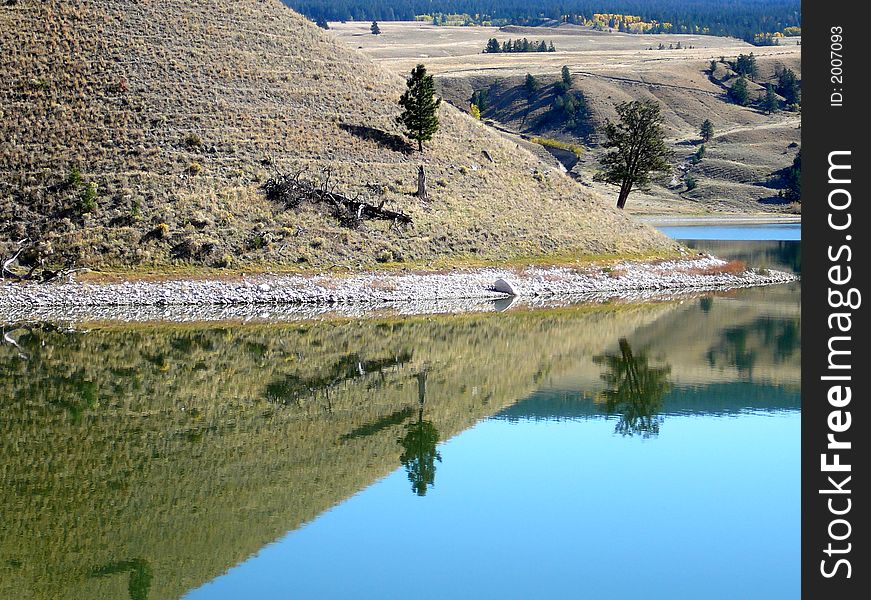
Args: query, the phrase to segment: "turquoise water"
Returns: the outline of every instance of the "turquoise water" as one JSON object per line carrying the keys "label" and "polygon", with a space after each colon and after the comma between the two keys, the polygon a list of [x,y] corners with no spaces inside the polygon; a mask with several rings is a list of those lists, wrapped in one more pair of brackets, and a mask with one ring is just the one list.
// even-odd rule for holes
{"label": "turquoise water", "polygon": [[[0,507],[0,598],[552,598],[775,599],[799,597],[800,288],[794,284],[641,304],[610,303],[530,312],[256,324],[235,323],[170,325],[26,324],[4,330],[18,345],[0,344]],[[798,242],[695,240],[691,246],[800,272]]]}

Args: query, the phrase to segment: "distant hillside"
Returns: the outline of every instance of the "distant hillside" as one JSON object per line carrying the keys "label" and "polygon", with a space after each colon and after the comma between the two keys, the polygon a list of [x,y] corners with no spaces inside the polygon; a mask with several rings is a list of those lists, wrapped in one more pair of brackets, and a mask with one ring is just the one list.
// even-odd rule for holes
{"label": "distant hillside", "polygon": [[[422,157],[407,147],[394,120],[404,83],[275,0],[242,0],[230,3],[203,0],[125,1],[20,0],[0,7],[0,146],[0,255],[8,257],[17,241],[28,237],[40,243],[21,258],[24,264],[44,257],[51,263],[123,268],[144,264],[158,269],[175,264],[222,267],[365,267],[388,261],[428,261],[445,255],[497,259],[562,252],[595,253],[662,251],[673,244],[650,228],[632,223],[599,198],[454,108],[443,104],[441,129]],[[326,209],[307,205],[293,211],[267,201],[259,188],[272,173],[303,171],[304,178],[321,179],[327,169],[337,190],[413,216],[411,229],[367,221],[359,230],[342,227]],[[417,167],[422,163],[428,171],[430,198],[425,204],[415,197]]]}
{"label": "distant hillside", "polygon": [[[666,136],[672,148],[675,173],[657,179],[649,194],[634,191],[627,208],[633,212],[673,213],[680,212],[799,212],[800,207],[778,196],[779,171],[791,165],[801,141],[800,111],[783,110],[770,117],[757,106],[740,106],[728,98],[728,90],[739,77],[717,58],[717,72],[709,74],[710,60],[659,59],[655,50],[644,53],[639,70],[608,69],[606,65],[573,69],[573,85],[568,91],[561,87],[559,67],[555,66],[550,74],[536,74],[541,88],[531,95],[524,86],[525,76],[506,69],[472,75],[461,71],[437,75],[440,93],[457,106],[467,106],[474,95],[486,97],[482,118],[525,137],[558,140],[566,144],[585,144],[589,150],[578,159],[559,157],[579,180],[594,186],[592,179],[599,166],[604,122],[617,119],[616,103],[641,99],[655,101],[662,107]],[[800,54],[784,51],[782,55],[762,56],[757,60],[759,73],[755,81],[748,80],[749,101],[755,105],[764,94],[764,84],[777,82],[776,69],[790,69],[801,79]],[[714,138],[706,144],[703,158],[695,163],[693,157],[701,144],[699,129],[707,118],[714,124]],[[688,174],[697,182],[691,190],[679,178]],[[571,115],[562,107],[570,95],[575,106]],[[713,55],[721,53],[714,49],[699,51]],[[573,56],[562,56],[567,63],[577,59]]]}
{"label": "distant hillside", "polygon": [[[284,0],[288,5],[314,19],[323,18],[330,20],[411,20],[423,15],[448,18],[478,24],[486,23],[496,25],[512,24],[535,25],[558,23],[564,20],[575,22],[584,17],[591,19],[595,13],[631,15],[643,17],[647,21],[656,21],[672,33],[703,33],[732,36],[752,41],[755,34],[763,32],[778,32],[789,26],[801,26],[801,0],[731,0],[726,3],[715,0],[575,0],[568,2],[560,0],[436,0],[346,0],[339,2],[332,0]],[[608,26],[616,30],[618,26],[614,19],[607,19]]]}

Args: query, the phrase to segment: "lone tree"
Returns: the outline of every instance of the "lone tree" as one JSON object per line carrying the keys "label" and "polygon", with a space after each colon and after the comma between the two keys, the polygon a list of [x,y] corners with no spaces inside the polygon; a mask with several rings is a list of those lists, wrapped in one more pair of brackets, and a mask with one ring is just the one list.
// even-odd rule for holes
{"label": "lone tree", "polygon": [[700,136],[703,142],[707,143],[713,138],[714,134],[714,128],[712,123],[709,119],[705,119],[701,126],[700,131]]}
{"label": "lone tree", "polygon": [[398,123],[405,127],[408,138],[418,141],[418,150],[423,153],[423,142],[431,140],[439,126],[438,109],[442,100],[435,97],[435,86],[433,77],[427,74],[425,66],[420,64],[412,70],[411,75],[407,80],[407,89],[400,99],[399,103],[403,110],[397,119]]}
{"label": "lone tree", "polygon": [[380,28],[377,22],[378,21],[373,21],[371,25],[370,30],[373,35],[379,35],[381,32]]}
{"label": "lone tree", "polygon": [[666,146],[662,126],[663,120],[659,106],[655,101],[648,101],[625,102],[617,105],[616,110],[620,119],[619,123],[607,122],[604,131],[607,139],[603,147],[612,149],[599,161],[604,170],[596,175],[595,179],[619,185],[620,189],[616,207],[623,210],[629,194],[635,185],[640,187],[649,185],[651,173],[668,171],[670,167],[669,163],[670,153]]}

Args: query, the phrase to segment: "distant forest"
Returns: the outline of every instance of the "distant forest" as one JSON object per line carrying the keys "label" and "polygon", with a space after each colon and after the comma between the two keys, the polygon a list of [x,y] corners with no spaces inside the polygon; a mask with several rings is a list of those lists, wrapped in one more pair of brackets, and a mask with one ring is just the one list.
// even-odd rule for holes
{"label": "distant forest", "polygon": [[465,15],[467,24],[518,25],[538,25],[562,21],[578,22],[578,17],[590,18],[596,13],[613,13],[638,16],[644,20],[672,24],[670,31],[674,33],[701,33],[736,37],[752,42],[758,34],[781,32],[788,27],[801,27],[801,0],[284,0],[286,4],[314,20],[321,19],[332,21],[413,20],[422,15]]}

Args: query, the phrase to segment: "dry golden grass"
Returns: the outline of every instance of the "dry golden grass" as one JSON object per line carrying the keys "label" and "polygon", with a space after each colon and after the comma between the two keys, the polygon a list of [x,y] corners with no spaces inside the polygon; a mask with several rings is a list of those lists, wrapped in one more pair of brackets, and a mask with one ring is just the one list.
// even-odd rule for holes
{"label": "dry golden grass", "polygon": [[[394,121],[403,82],[274,0],[226,3],[174,0],[162,2],[22,0],[0,8],[0,68],[7,75],[0,79],[0,252],[5,253],[14,241],[27,236],[44,241],[38,252],[54,261],[97,267],[163,269],[178,264],[247,270],[272,265],[282,268],[372,267],[381,261],[419,263],[442,257],[496,261],[547,254],[645,253],[668,250],[670,242],[646,226],[634,224],[595,196],[450,105],[441,110],[442,128],[421,157],[395,141],[400,133]],[[413,230],[372,223],[351,232],[314,207],[289,212],[266,201],[258,188],[272,172],[303,170],[314,179],[327,169],[340,192],[365,195],[414,217]],[[425,164],[431,183],[431,202],[419,203],[413,193],[418,164]],[[80,210],[82,192],[91,181],[97,185],[96,209],[85,214]],[[70,183],[73,169],[81,170],[81,182]]]}
{"label": "dry golden grass", "polygon": [[[666,132],[675,153],[674,165],[685,163],[698,147],[700,125],[707,118],[714,123],[716,138],[706,145],[706,158],[689,170],[698,185],[689,192],[684,184],[667,176],[655,182],[649,192],[634,190],[626,209],[634,213],[672,214],[800,212],[797,205],[784,203],[770,182],[777,171],[790,165],[800,142],[800,114],[786,111],[769,116],[757,109],[739,106],[729,101],[725,93],[736,77],[724,62],[719,62],[713,78],[709,77],[710,61],[754,52],[759,69],[758,81],[749,83],[751,97],[764,95],[764,83],[773,80],[776,68],[790,68],[801,77],[800,46],[787,39],[781,47],[753,47],[737,39],[688,35],[637,35],[597,32],[583,27],[525,28],[435,27],[422,23],[385,23],[383,36],[360,35],[364,24],[350,22],[332,27],[338,36],[396,72],[402,72],[423,55],[437,78],[443,95],[460,108],[466,108],[474,90],[491,89],[491,105],[482,116],[511,131],[572,144],[582,142],[590,149],[567,167],[591,190],[607,197],[617,197],[615,188],[593,181],[601,151],[597,134],[606,119],[616,119],[615,103],[640,99],[656,101],[662,106]],[[559,80],[563,64],[574,74],[574,91],[584,96],[589,111],[586,125],[569,132],[555,115],[552,83]],[[556,53],[504,55],[481,54],[481,49],[488,38],[527,37],[537,39],[543,35],[559,49]],[[535,100],[529,103],[523,85],[526,72],[536,75],[543,87]],[[683,50],[655,50],[660,43],[667,45],[681,43]]]}

